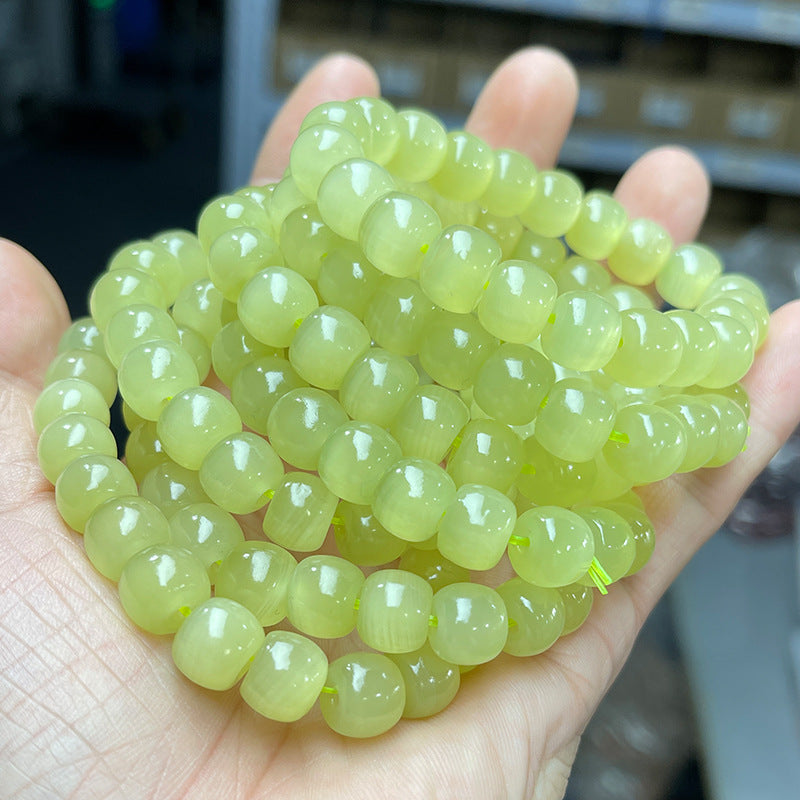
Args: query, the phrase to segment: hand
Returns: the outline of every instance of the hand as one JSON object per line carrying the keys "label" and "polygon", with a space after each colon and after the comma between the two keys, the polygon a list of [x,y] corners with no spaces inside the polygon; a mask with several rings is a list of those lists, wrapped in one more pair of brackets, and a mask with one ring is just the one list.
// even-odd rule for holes
{"label": "hand", "polygon": [[[293,725],[271,723],[249,710],[235,690],[217,695],[189,684],[172,665],[169,638],[144,635],[123,616],[113,585],[92,570],[77,534],[67,529],[56,512],[52,488],[39,473],[31,412],[45,368],[68,321],[64,300],[48,273],[27,253],[5,241],[0,244],[0,574],[0,782],[5,797],[309,798],[561,798],[581,732],[623,663],[647,614],[694,552],[718,528],[743,491],[800,421],[800,303],[791,303],[774,313],[769,337],[745,382],[753,402],[748,449],[729,466],[679,476],[641,491],[659,538],[652,561],[637,575],[611,587],[579,631],[562,639],[546,654],[528,660],[504,657],[465,676],[459,695],[449,708],[430,720],[402,722],[377,740],[346,740],[330,732],[316,713]],[[545,49],[529,49],[507,60],[490,80],[470,116],[467,126],[494,146],[509,146],[528,154],[540,168],[553,165],[570,124],[577,93],[575,74],[561,57]],[[641,158],[623,177],[615,194],[632,216],[650,216],[664,225],[678,242],[694,238],[702,220],[709,192],[706,175],[692,155],[678,148],[661,148]],[[255,168],[255,181],[281,176],[290,144],[307,109],[324,100],[379,92],[375,75],[362,61],[335,55],[320,63],[293,93],[269,131]]]}

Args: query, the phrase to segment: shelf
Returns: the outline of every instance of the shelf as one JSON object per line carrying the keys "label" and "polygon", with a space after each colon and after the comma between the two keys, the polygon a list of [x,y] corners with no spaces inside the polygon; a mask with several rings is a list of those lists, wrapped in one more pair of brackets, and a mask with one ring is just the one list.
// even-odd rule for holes
{"label": "shelf", "polygon": [[[546,14],[553,17],[572,18],[669,30],[794,45],[800,45],[800,2],[754,2],[750,0],[443,0],[454,4],[479,6],[493,9]],[[433,0],[414,0],[419,3]]]}
{"label": "shelf", "polygon": [[721,531],[689,563],[671,590],[675,621],[689,678],[704,752],[704,765],[711,799],[718,800],[782,800],[796,795],[800,781],[800,710],[797,679],[793,671],[790,642],[798,624],[796,541],[790,536],[774,541],[750,542]]}

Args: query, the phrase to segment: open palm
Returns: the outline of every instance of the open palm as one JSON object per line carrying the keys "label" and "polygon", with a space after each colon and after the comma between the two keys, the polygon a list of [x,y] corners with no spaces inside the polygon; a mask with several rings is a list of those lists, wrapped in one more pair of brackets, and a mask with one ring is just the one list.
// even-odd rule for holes
{"label": "open palm", "polygon": [[[94,572],[82,551],[81,538],[64,526],[56,511],[52,488],[39,473],[31,412],[45,367],[68,320],[64,301],[49,275],[29,254],[8,242],[0,245],[0,662],[0,796],[18,798],[367,798],[559,798],[563,794],[580,733],[624,661],[647,614],[689,558],[718,527],[744,490],[800,420],[800,303],[789,304],[774,314],[770,335],[746,381],[752,400],[751,435],[747,451],[729,466],[678,477],[641,490],[659,538],[653,559],[638,575],[612,587],[579,631],[560,640],[548,653],[531,659],[501,658],[464,676],[460,693],[448,709],[429,720],[405,721],[375,740],[346,740],[329,731],[317,713],[291,726],[269,722],[248,709],[235,690],[216,695],[187,683],[172,665],[169,639],[142,634],[123,615],[113,585]],[[469,120],[469,128],[492,144],[522,150],[540,167],[553,165],[572,118],[577,91],[574,73],[558,54],[533,48],[508,59],[488,83]],[[674,148],[653,151],[630,168],[616,193],[631,215],[657,219],[679,242],[695,236],[709,196],[705,173],[689,153]],[[270,130],[254,171],[254,181],[281,176],[292,139],[305,112],[320,101],[378,92],[376,77],[364,63],[336,55],[323,61],[295,91]]]}

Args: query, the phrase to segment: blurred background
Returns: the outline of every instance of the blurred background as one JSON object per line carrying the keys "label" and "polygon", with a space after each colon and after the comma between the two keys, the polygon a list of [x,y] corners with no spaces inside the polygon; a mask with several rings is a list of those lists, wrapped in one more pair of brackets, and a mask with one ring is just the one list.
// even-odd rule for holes
{"label": "blurred background", "polygon": [[[49,267],[63,289],[74,317],[86,313],[87,289],[117,245],[172,227],[192,227],[202,204],[214,194],[243,184],[264,131],[287,91],[320,56],[331,50],[351,49],[375,64],[386,96],[399,105],[420,105],[438,112],[451,127],[459,125],[491,70],[510,52],[529,43],[545,43],[564,51],[578,67],[582,82],[576,122],[561,160],[589,186],[611,188],[625,168],[648,148],[666,142],[687,144],[701,156],[714,182],[711,210],[700,239],[721,249],[728,268],[758,275],[773,306],[800,293],[800,2],[743,0],[29,0],[0,0],[0,235],[20,242]],[[779,800],[797,795],[800,777],[800,648],[795,505],[800,483],[800,439],[795,436],[749,493],[720,534],[702,550],[649,621],[629,663],[586,732],[567,794],[573,800]]]}

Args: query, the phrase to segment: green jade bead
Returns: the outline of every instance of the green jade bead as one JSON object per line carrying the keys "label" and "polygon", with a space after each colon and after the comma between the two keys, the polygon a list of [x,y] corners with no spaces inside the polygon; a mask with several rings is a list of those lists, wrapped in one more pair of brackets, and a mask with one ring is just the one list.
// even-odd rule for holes
{"label": "green jade bead", "polygon": [[416,196],[394,191],[381,196],[364,212],[359,230],[358,242],[368,260],[381,272],[394,277],[413,277],[417,275],[423,257],[442,230],[442,224],[435,210],[427,203]]}
{"label": "green jade bead", "polygon": [[537,441],[553,455],[565,461],[579,462],[592,460],[602,448],[612,432],[616,409],[615,404],[609,394],[585,378],[566,378],[554,384],[537,416],[535,434]]}
{"label": "green jade bead", "polygon": [[113,271],[102,273],[92,286],[89,296],[89,307],[92,318],[100,331],[104,331],[110,320],[119,310],[131,305],[142,304],[164,309],[168,307],[169,303],[162,287],[155,278],[142,271],[131,268],[121,268]]}
{"label": "green jade bead", "polygon": [[90,516],[99,505],[112,498],[138,494],[135,480],[125,465],[112,456],[96,453],[91,453],[72,460],[61,472],[55,484],[55,495],[56,505],[60,515],[67,525],[82,534]]}
{"label": "green jade bead", "polygon": [[687,446],[683,425],[677,417],[667,410],[651,404],[643,403],[627,406],[619,410],[615,422],[615,432],[603,448],[602,455],[612,471],[633,485],[642,485],[664,479],[674,473],[685,457]]}
{"label": "green jade bead", "polygon": [[635,545],[635,552],[633,561],[625,575],[626,577],[636,573],[648,562],[655,548],[655,530],[652,522],[643,509],[626,502],[614,502],[606,505],[610,510],[620,515],[631,528]]}
{"label": "green jade bead", "polygon": [[307,387],[308,383],[298,375],[287,359],[276,356],[265,356],[248,363],[236,374],[231,385],[231,400],[246,426],[263,435],[267,435],[269,416],[276,403],[285,395],[293,390]]}
{"label": "green jade bead", "polygon": [[271,356],[281,357],[285,354],[282,348],[277,348],[266,345],[255,339],[246,329],[241,321],[237,319],[223,326],[214,338],[211,348],[211,358],[214,371],[218,378],[227,386],[231,386],[236,376],[244,366],[258,359]]}
{"label": "green jade bead", "polygon": [[339,399],[343,408],[352,419],[358,419],[388,428],[417,387],[419,377],[417,372],[408,360],[398,355],[379,348],[370,348],[350,369],[346,374],[339,393]]}
{"label": "green jade bead", "polygon": [[407,543],[387,531],[376,518],[370,506],[353,504],[342,500],[338,506],[333,521],[336,546],[341,556],[347,560],[360,566],[380,566],[396,560],[407,549]]}
{"label": "green jade bead", "polygon": [[747,417],[741,406],[731,398],[714,393],[699,396],[713,407],[720,419],[720,435],[718,448],[714,455],[707,461],[705,466],[710,467],[721,466],[729,462],[744,450],[747,437],[750,429],[747,423]]}
{"label": "green jade bead", "polygon": [[724,273],[715,278],[709,286],[700,301],[701,303],[721,295],[731,293],[752,295],[766,305],[766,299],[763,290],[754,279],[746,275],[739,273]]}
{"label": "green jade bead", "polygon": [[154,421],[158,420],[165,407],[174,396],[199,385],[199,376],[194,361],[178,343],[167,340],[157,340],[140,344],[131,349],[122,360],[117,377],[121,396],[130,408],[143,419]]}
{"label": "green jade bead", "polygon": [[555,382],[555,374],[552,364],[545,356],[525,345],[507,343],[500,346],[483,364],[475,380],[473,395],[475,402],[491,417],[508,425],[521,426],[531,422],[539,412],[540,406]]}
{"label": "green jade bead", "polygon": [[311,200],[315,200],[320,185],[324,177],[334,167],[347,159],[363,157],[364,151],[358,139],[346,129],[329,123],[315,124],[300,132],[292,145],[289,160],[289,168],[293,179],[299,190]]}
{"label": "green jade bead", "polygon": [[509,149],[500,149],[494,151],[495,163],[492,177],[480,200],[481,205],[491,213],[504,217],[514,217],[523,212],[532,201],[536,177],[536,169],[529,159],[519,152]]}
{"label": "green jade bead", "polygon": [[620,242],[628,222],[626,213],[622,205],[607,193],[600,191],[591,191],[584,196],[577,217],[566,233],[565,238],[567,244],[576,254],[596,260],[607,259]]}
{"label": "green jade bead", "polygon": [[317,282],[317,289],[324,303],[343,308],[360,319],[364,319],[370,302],[386,278],[369,262],[358,245],[353,242],[347,242],[332,250],[323,258]]}
{"label": "green jade bead", "polygon": [[348,421],[348,414],[331,395],[320,389],[309,387],[296,389],[285,393],[274,403],[268,419],[266,429],[272,445],[281,458],[296,468],[307,470],[317,470],[320,454],[323,446],[333,432]]}
{"label": "green jade bead", "polygon": [[99,389],[91,383],[77,378],[66,378],[54,382],[45,387],[37,399],[33,411],[33,422],[36,433],[40,434],[50,423],[67,414],[81,414],[98,420],[107,427],[110,422],[110,411]]}
{"label": "green jade bead", "polygon": [[345,101],[329,101],[313,108],[304,118],[300,126],[300,132],[315,125],[324,124],[337,125],[347,130],[363,143],[368,142],[370,134],[369,124],[361,108],[351,102]]}
{"label": "green jade bead", "polygon": [[687,444],[686,455],[676,471],[680,473],[693,471],[702,467],[714,456],[718,449],[720,435],[718,415],[710,405],[700,398],[687,395],[673,395],[656,402],[657,405],[671,412],[683,422]]}
{"label": "green jade bead", "polygon": [[170,543],[170,531],[169,524],[161,511],[146,499],[136,496],[112,498],[96,508],[86,523],[84,534],[84,544],[88,558],[97,571],[111,580],[117,582],[127,561],[137,553],[151,546]]}
{"label": "green jade bead", "polygon": [[312,708],[325,684],[328,670],[328,660],[321,648],[308,638],[289,631],[273,631],[268,633],[263,644],[250,665],[240,687],[241,696],[250,707],[263,716],[279,722],[293,722],[302,718]]}
{"label": "green jade bead", "polygon": [[460,433],[460,442],[448,459],[447,470],[453,478],[457,486],[474,483],[489,486],[501,492],[507,492],[520,472],[522,465],[522,442],[515,432],[502,423],[488,419],[479,419],[469,422]]}
{"label": "green jade bead", "polygon": [[441,516],[455,497],[456,489],[453,480],[443,468],[432,462],[416,458],[404,458],[393,464],[384,474],[378,484],[372,506],[376,518],[388,531],[399,538],[412,543],[423,542],[434,535]]}
{"label": "green jade bead", "polygon": [[324,306],[311,312],[299,326],[289,348],[289,361],[299,375],[313,385],[322,389],[335,390],[340,388],[347,372],[370,346],[370,335],[365,325],[349,312],[334,306]]}
{"label": "green jade bead", "polygon": [[719,342],[719,357],[710,372],[696,383],[701,386],[712,390],[722,388],[739,381],[748,371],[753,363],[755,351],[752,334],[745,325],[733,317],[711,312],[706,319],[717,335]]}
{"label": "green jade bead", "polygon": [[447,133],[447,151],[439,171],[429,179],[429,185],[446,199],[467,203],[479,199],[489,187],[495,168],[495,156],[492,148],[475,136],[464,131],[455,131]]}
{"label": "green jade bead", "polygon": [[281,250],[286,267],[291,269],[311,283],[318,279],[323,261],[331,251],[345,244],[346,240],[337,234],[323,222],[319,209],[313,203],[299,207],[288,214],[280,229]]}
{"label": "green jade bead", "polygon": [[236,318],[236,304],[226,300],[210,279],[203,279],[185,287],[178,296],[172,309],[172,316],[180,331],[181,326],[190,328],[204,339],[209,348],[216,334],[222,327]]}
{"label": "green jade bead", "polygon": [[58,381],[74,378],[90,383],[99,390],[107,407],[111,406],[117,394],[117,377],[112,365],[105,357],[86,350],[67,350],[57,355],[48,367],[45,373],[43,384],[47,387]]}
{"label": "green jade bead", "polygon": [[319,475],[330,491],[342,499],[355,504],[370,504],[374,500],[380,480],[388,469],[402,457],[399,445],[390,434],[378,426],[365,422],[351,421],[334,430],[321,449],[318,464]]}
{"label": "green jade bead", "polygon": [[272,496],[263,521],[262,528],[267,537],[278,545],[294,551],[303,552],[312,552],[318,550],[324,542],[336,510],[338,498],[329,491],[318,476],[302,472],[294,472],[287,474]]}
{"label": "green jade bead", "polygon": [[757,332],[755,346],[757,351],[764,342],[768,333],[770,321],[770,312],[766,300],[763,296],[758,296],[744,289],[730,289],[717,298],[709,300],[709,303],[714,304],[721,301],[734,300],[745,306],[755,319]]}
{"label": "green jade bead", "polygon": [[[610,583],[614,582],[625,576],[631,567],[636,553],[636,545],[631,527],[622,516],[608,508],[598,506],[576,507],[575,512],[589,524],[594,540],[596,561],[601,565]],[[586,585],[594,583],[594,579],[587,574],[577,581]],[[607,583],[604,576],[603,583]]]}
{"label": "green jade bead", "polygon": [[118,311],[110,320],[103,337],[107,358],[118,369],[125,355],[137,345],[158,340],[168,340],[177,344],[180,340],[177,328],[173,320],[165,310],[156,307],[139,304],[127,307]]}
{"label": "green jade bead", "polygon": [[683,336],[674,323],[655,309],[632,309],[621,313],[622,320],[620,345],[613,357],[603,368],[607,375],[623,385],[634,387],[652,387],[668,382],[681,363],[683,348]]}
{"label": "green jade bead", "polygon": [[398,413],[391,426],[390,431],[400,446],[404,456],[424,458],[435,463],[440,463],[450,449],[456,437],[469,420],[469,409],[456,393],[435,384],[430,384],[418,388]]}
{"label": "green jade bead", "polygon": [[666,263],[672,251],[672,239],[662,226],[649,219],[636,219],[628,223],[615,247],[607,256],[607,262],[610,270],[619,280],[635,286],[646,286],[654,281]]}
{"label": "green jade bead", "polygon": [[520,492],[538,505],[553,505],[570,506],[588,497],[596,480],[597,468],[593,461],[575,463],[558,458],[547,451],[532,435],[523,442],[523,466],[515,484]]}
{"label": "green jade bead", "polygon": [[300,190],[290,174],[286,174],[276,186],[269,199],[266,209],[274,231],[279,238],[281,229],[286,217],[296,209],[309,204],[309,198]]}
{"label": "green jade bead", "polygon": [[155,465],[150,471],[145,474],[140,483],[140,495],[155,504],[168,519],[179,510],[191,504],[198,503],[210,503],[210,500],[203,489],[197,472],[179,465],[169,458]]}
{"label": "green jade bead", "polygon": [[411,279],[391,278],[383,282],[367,306],[364,318],[364,322],[372,338],[380,347],[402,356],[411,356],[418,353],[427,321],[433,313],[435,306],[426,296],[417,282]]}
{"label": "green jade bead", "polygon": [[607,445],[594,459],[595,480],[588,495],[584,500],[599,503],[614,500],[630,490],[634,484],[634,479],[630,477],[632,470],[624,477],[611,468],[606,457]]}
{"label": "green jade bead", "polygon": [[233,546],[223,558],[216,571],[215,596],[232,599],[249,609],[264,627],[277,624],[285,618],[287,611],[287,599],[289,583],[297,563],[291,553],[275,544],[262,541],[244,541]]}
{"label": "green jade bead", "polygon": [[234,406],[226,397],[212,389],[200,386],[177,393],[164,408],[157,422],[157,433],[167,454],[178,464],[192,470],[198,470],[206,456],[217,443],[242,431],[242,421]]}
{"label": "green jade bead", "polygon": [[552,276],[556,273],[565,262],[567,257],[567,249],[560,239],[556,239],[540,235],[529,230],[523,230],[510,258],[529,262],[542,269]]}
{"label": "green jade bead", "polygon": [[723,267],[717,255],[707,247],[694,243],[679,245],[669,257],[655,279],[655,287],[660,296],[667,302],[679,309],[694,309],[700,302],[705,292],[722,273]]}
{"label": "green jade bead", "polygon": [[465,583],[454,583],[435,591],[432,606],[432,622],[429,629],[429,641],[434,652],[445,661],[461,665],[476,665],[493,660],[505,647],[508,635],[508,616],[504,601],[497,591],[481,584]]}
{"label": "green jade bead", "polygon": [[693,311],[681,309],[674,309],[664,313],[664,318],[668,319],[676,325],[681,333],[682,349],[681,359],[676,370],[664,382],[667,386],[685,387],[692,386],[707,376],[714,367],[719,356],[719,341],[715,330],[703,317]]}
{"label": "green jade bead", "polygon": [[211,245],[208,258],[208,275],[226,300],[236,303],[243,287],[255,274],[271,266],[283,266],[283,258],[276,242],[264,231],[250,227],[240,227],[223,232]]}
{"label": "green jade bead", "polygon": [[578,583],[574,583],[567,586],[558,588],[564,607],[565,614],[563,631],[561,635],[565,636],[577,630],[585,621],[588,617],[593,605],[594,593],[592,588]]}
{"label": "green jade bead", "polygon": [[617,284],[615,283],[600,292],[600,296],[606,300],[620,312],[632,309],[654,309],[654,303],[650,296],[640,289],[626,284]]}
{"label": "green jade bead", "polygon": [[587,522],[576,513],[559,506],[538,506],[523,513],[517,519],[512,539],[508,546],[508,553],[511,564],[519,577],[536,586],[553,588],[567,585],[576,581],[587,572],[595,555],[595,544],[592,531]]}
{"label": "green jade bead", "polygon": [[523,224],[534,233],[542,236],[554,238],[563,236],[572,226],[581,208],[582,188],[579,182],[572,176],[564,172],[555,170],[538,172],[534,185],[533,197],[528,205],[519,216]]}
{"label": "green jade bead", "polygon": [[544,354],[563,367],[587,372],[603,368],[610,361],[617,351],[622,330],[621,314],[607,301],[598,295],[587,291],[574,291],[558,296],[541,334],[541,346]]}
{"label": "green jade bead", "polygon": [[535,340],[547,323],[557,298],[557,287],[553,278],[543,269],[520,259],[501,262],[493,270],[477,307],[477,316],[482,326],[492,335],[503,341],[524,344]]}
{"label": "green jade bead", "polygon": [[398,134],[397,146],[394,153],[385,166],[389,172],[399,179],[414,183],[427,181],[439,171],[446,157],[448,144],[447,133],[441,122],[432,115],[419,109],[403,109],[397,112],[396,119]]}
{"label": "green jade bead", "polygon": [[406,697],[405,687],[400,669],[386,656],[378,653],[358,652],[338,658],[329,665],[326,681],[320,695],[320,707],[323,717],[330,728],[341,735],[354,738],[369,738],[380,735],[394,726],[402,716]]}
{"label": "green jade bead", "polygon": [[241,432],[222,440],[214,446],[204,458],[199,470],[199,478],[204,490],[215,504],[231,514],[249,514],[263,507],[283,477],[283,465],[277,453],[263,438],[251,432]]}
{"label": "green jade bead", "polygon": [[60,417],[52,422],[41,432],[38,442],[37,451],[38,461],[44,475],[50,483],[55,484],[59,476],[69,463],[81,456],[92,454],[100,454],[115,458],[117,454],[117,445],[114,436],[106,425],[101,421],[83,414],[71,413]]}
{"label": "green jade bead", "polygon": [[[707,318],[711,315],[718,315],[730,317],[741,323],[750,333],[753,343],[753,348],[756,349],[762,337],[761,327],[752,310],[744,303],[736,299],[728,293],[719,297],[705,301],[697,307],[696,312],[702,317]],[[747,295],[738,295],[743,298]]]}
{"label": "green jade bead", "polygon": [[501,249],[503,259],[510,259],[523,234],[523,226],[516,217],[503,217],[492,214],[482,208],[474,222],[476,227],[490,235]]}
{"label": "green jade bead", "polygon": [[153,241],[165,247],[177,260],[180,266],[181,282],[182,287],[201,279],[207,277],[208,264],[207,255],[195,234],[189,231],[180,229],[171,229],[158,233],[153,237]]}
{"label": "green jade bead", "polygon": [[264,208],[252,199],[242,195],[229,194],[217,196],[208,201],[201,211],[197,223],[197,237],[205,252],[209,252],[214,241],[225,232],[234,228],[245,227],[254,227],[269,233],[271,229],[270,221]]}
{"label": "green jade bead", "polygon": [[177,510],[169,519],[171,543],[189,551],[199,559],[208,571],[211,583],[215,584],[218,565],[233,547],[245,541],[241,527],[232,515],[212,503],[194,503]]}
{"label": "green jade bead", "polygon": [[286,348],[291,344],[299,324],[318,307],[318,300],[313,288],[304,277],[287,268],[275,266],[266,268],[252,277],[244,286],[239,296],[237,304],[238,315],[242,325],[256,340],[272,347]]}
{"label": "green jade bead", "polygon": [[325,176],[320,185],[317,198],[317,205],[322,221],[338,235],[352,241],[358,241],[360,223],[368,208],[382,196],[395,188],[395,183],[388,171],[372,161],[361,158],[354,158],[336,165]]}
{"label": "green jade bead", "polygon": [[508,637],[503,649],[506,653],[519,657],[527,657],[539,654],[549,649],[563,633],[566,617],[563,600],[557,589],[532,585],[519,578],[513,578],[498,586],[497,591],[506,606],[508,617]]}
{"label": "green jade bead", "polygon": [[173,661],[179,670],[190,680],[207,689],[222,691],[232,688],[243,677],[251,661],[262,645],[265,637],[263,629],[252,613],[236,602],[226,598],[213,597],[194,609],[176,633],[172,646]]}
{"label": "green jade bead", "polygon": [[381,165],[389,161],[393,156],[398,146],[400,136],[397,112],[391,104],[382,98],[372,97],[361,97],[348,101],[348,104],[360,110],[366,121],[367,139],[364,144],[364,151],[367,158]]}
{"label": "green jade bead", "polygon": [[357,618],[357,629],[360,637],[367,646],[385,653],[405,653],[418,650],[426,643],[433,597],[433,588],[423,578],[412,573],[396,569],[385,569],[372,573],[364,582],[359,599]]}
{"label": "green jade bead", "polygon": [[403,713],[404,718],[417,719],[431,716],[446,708],[455,697],[460,686],[460,671],[458,667],[439,658],[427,642],[419,649],[408,653],[390,654],[389,658],[397,665],[401,673],[406,692],[406,698]]}
{"label": "green jade bead", "polygon": [[426,324],[419,352],[420,363],[427,373],[438,383],[450,389],[459,390],[467,388],[473,384],[481,366],[497,347],[497,340],[483,328],[476,317],[470,314],[459,314],[437,309],[431,316]]}
{"label": "green jade bead", "polygon": [[513,502],[505,495],[490,487],[477,484],[465,484],[458,488],[455,497],[445,510],[437,528],[437,544],[439,551],[444,557],[465,568],[473,570],[487,570],[497,565],[504,554],[517,517]]}
{"label": "green jade bead", "polygon": [[319,638],[337,638],[348,635],[355,627],[357,618],[356,602],[365,580],[364,575],[358,567],[336,556],[324,555],[311,555],[300,561],[291,577],[287,597],[287,617],[297,630],[307,635]]}
{"label": "green jade bead", "polygon": [[146,548],[130,558],[122,569],[119,581],[119,593],[121,605],[130,619],[138,626],[147,632],[159,635],[174,633],[180,628],[189,612],[209,599],[211,587],[207,571],[201,561],[186,549],[170,544],[160,544]]}
{"label": "green jade bead", "polygon": [[555,272],[553,276],[556,282],[559,294],[575,291],[586,291],[599,294],[611,285],[611,277],[606,269],[597,261],[577,256],[570,256]]}
{"label": "green jade bead", "polygon": [[445,228],[431,245],[422,260],[419,271],[420,286],[433,303],[447,311],[458,313],[469,313],[476,307],[492,269],[502,259],[502,251],[490,235],[473,226],[465,225],[455,225]]}
{"label": "green jade bead", "polygon": [[186,326],[178,325],[179,342],[184,351],[188,354],[194,363],[198,373],[199,381],[204,381],[208,375],[211,367],[211,350],[206,340],[201,334]]}
{"label": "green jade bead", "polygon": [[418,547],[413,547],[408,549],[400,556],[399,568],[424,578],[432,587],[435,592],[444,587],[456,583],[464,583],[470,581],[470,573],[468,569],[458,565],[446,558],[436,549],[425,550]]}
{"label": "green jade bead", "polygon": [[60,337],[57,347],[57,353],[60,354],[68,350],[83,350],[92,352],[107,359],[103,334],[90,316],[76,318]]}

